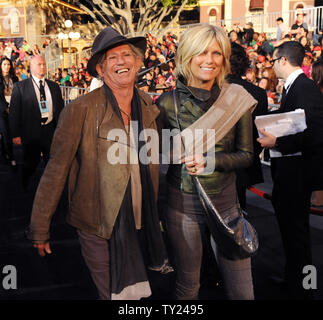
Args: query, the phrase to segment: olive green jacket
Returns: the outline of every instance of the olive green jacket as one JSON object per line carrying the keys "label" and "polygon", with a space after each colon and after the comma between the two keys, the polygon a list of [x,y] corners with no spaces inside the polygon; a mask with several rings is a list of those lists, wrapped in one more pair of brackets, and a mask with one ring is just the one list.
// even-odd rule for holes
{"label": "olive green jacket", "polygon": [[[213,161],[215,169],[213,173],[206,175],[200,175],[199,179],[202,185],[208,194],[219,194],[224,187],[235,181],[235,169],[251,166],[253,159],[252,119],[251,114],[248,110],[236,124],[214,147],[214,157],[206,161]],[[179,118],[182,131],[188,127],[200,117],[205,113],[194,101],[206,99],[205,94],[197,96],[197,92],[193,92],[180,81],[178,79],[176,88],[179,95]],[[191,177],[184,165],[170,165],[167,175],[167,181],[173,186],[189,193],[195,193]],[[178,128],[176,118],[172,91],[162,95],[157,102],[162,112],[164,120],[164,127],[171,129]],[[236,90],[232,89],[232,94],[236,94]]]}
{"label": "olive green jacket", "polygon": [[[69,175],[68,191],[69,195],[69,212],[66,222],[79,229],[93,234],[109,240],[123,199],[130,175],[130,163],[123,164],[119,163],[113,164],[107,161],[107,152],[109,148],[114,146],[118,142],[106,139],[108,132],[113,129],[124,129],[123,123],[114,111],[106,96],[105,88],[101,87],[76,100],[64,108],[60,116],[58,125],[54,135],[50,153],[50,158],[40,182],[34,201],[30,229],[30,238],[36,242],[45,242],[50,238],[49,231],[51,219],[57,207],[67,176]],[[159,114],[158,108],[152,104],[151,98],[139,89],[142,111],[143,129],[157,129],[155,120]],[[159,165],[150,163],[150,172],[156,199],[158,191]],[[105,165],[104,174],[99,172],[99,161],[104,161]]]}

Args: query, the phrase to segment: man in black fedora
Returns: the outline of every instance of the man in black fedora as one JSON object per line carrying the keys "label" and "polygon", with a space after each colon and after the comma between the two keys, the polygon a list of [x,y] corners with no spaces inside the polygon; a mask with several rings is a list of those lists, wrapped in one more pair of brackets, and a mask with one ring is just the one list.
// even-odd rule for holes
{"label": "man in black fedora", "polygon": [[[157,214],[156,202],[158,187],[159,166],[150,162],[141,161],[146,152],[140,152],[140,160],[136,150],[146,151],[145,142],[137,137],[143,129],[157,130],[156,121],[159,111],[147,94],[135,88],[135,80],[137,72],[141,66],[146,47],[145,37],[126,38],[111,27],[107,27],[98,34],[93,43],[92,54],[87,66],[90,75],[103,79],[103,86],[72,102],[62,112],[52,145],[51,157],[41,180],[34,202],[30,228],[30,237],[41,256],[51,253],[49,228],[52,217],[62,192],[68,174],[70,207],[67,222],[77,229],[83,256],[98,290],[100,299],[139,299],[150,295],[151,291],[146,272],[146,266],[163,273],[173,270],[168,265],[166,252],[162,237]],[[117,150],[128,155],[129,149],[136,161],[116,161],[116,153],[110,150]],[[130,135],[137,126],[137,134]],[[126,137],[125,142],[119,139]]]}

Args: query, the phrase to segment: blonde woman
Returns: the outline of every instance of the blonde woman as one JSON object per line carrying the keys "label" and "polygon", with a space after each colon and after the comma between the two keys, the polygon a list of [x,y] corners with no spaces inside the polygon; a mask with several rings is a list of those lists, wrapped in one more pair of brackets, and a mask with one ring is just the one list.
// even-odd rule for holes
{"label": "blonde woman", "polygon": [[[187,158],[184,164],[171,164],[167,173],[168,191],[167,211],[165,217],[165,225],[171,248],[176,269],[175,299],[198,299],[203,248],[210,240],[220,269],[228,299],[254,299],[250,258],[238,260],[232,260],[226,257],[230,254],[215,244],[211,237],[199,198],[190,176],[198,175],[202,185],[221,215],[229,221],[238,216],[238,209],[234,170],[248,166],[252,163],[253,152],[251,114],[248,110],[228,132],[215,146],[207,161],[214,164],[214,171],[206,173],[206,161],[202,154],[196,154]],[[230,41],[222,29],[208,24],[204,24],[187,30],[181,37],[176,57],[177,79],[175,92],[178,99],[178,123],[176,119],[175,105],[172,92],[163,94],[157,102],[161,110],[165,115],[165,128],[184,130],[200,119],[205,113],[212,112],[212,106],[223,92],[228,93],[233,102],[241,94],[250,95],[240,86],[226,83],[225,78],[231,69],[229,61],[231,50]]]}

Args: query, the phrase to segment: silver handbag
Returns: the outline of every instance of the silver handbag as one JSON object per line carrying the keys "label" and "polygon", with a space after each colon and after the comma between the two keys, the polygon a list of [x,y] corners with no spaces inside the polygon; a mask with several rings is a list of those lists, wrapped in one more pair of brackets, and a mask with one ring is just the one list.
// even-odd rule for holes
{"label": "silver handbag", "polygon": [[[208,227],[217,246],[223,255],[232,260],[245,259],[255,254],[258,250],[259,244],[257,233],[255,229],[244,217],[238,201],[237,202],[239,212],[239,216],[228,222],[225,222],[213,204],[200,182],[198,176],[192,176],[192,180],[198,194],[201,203],[203,207]],[[176,119],[178,127],[182,131],[178,118],[178,110],[176,93],[174,89],[173,94]]]}

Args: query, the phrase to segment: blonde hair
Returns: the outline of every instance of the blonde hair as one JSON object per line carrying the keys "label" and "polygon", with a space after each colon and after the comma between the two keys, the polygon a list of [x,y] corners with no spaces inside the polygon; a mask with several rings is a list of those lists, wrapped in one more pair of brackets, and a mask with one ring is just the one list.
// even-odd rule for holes
{"label": "blonde hair", "polygon": [[223,55],[223,63],[219,74],[216,79],[217,83],[220,87],[223,85],[226,76],[230,71],[230,63],[231,47],[229,39],[226,34],[222,29],[222,28],[205,23],[186,30],[181,37],[177,51],[176,58],[176,74],[177,76],[181,75],[189,82],[193,75],[191,71],[190,64],[192,58],[203,53],[212,43],[215,40],[220,47]]}

